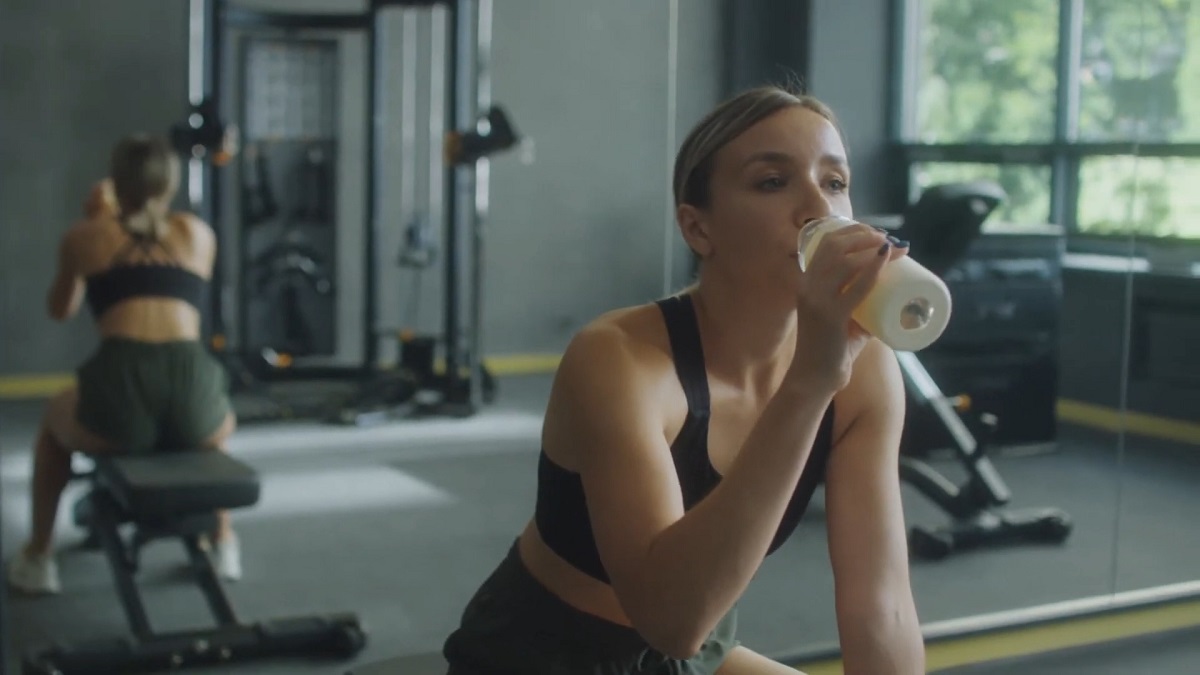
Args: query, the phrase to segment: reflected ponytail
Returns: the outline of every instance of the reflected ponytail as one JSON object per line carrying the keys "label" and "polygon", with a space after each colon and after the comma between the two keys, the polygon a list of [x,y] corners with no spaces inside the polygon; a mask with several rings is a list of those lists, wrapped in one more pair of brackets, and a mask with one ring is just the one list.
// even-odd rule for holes
{"label": "reflected ponytail", "polygon": [[171,189],[173,177],[173,150],[165,138],[141,134],[121,138],[112,151],[109,171],[118,207],[118,218],[123,227],[136,236],[158,240],[166,236],[168,225],[165,213],[157,213],[151,201],[165,195]]}

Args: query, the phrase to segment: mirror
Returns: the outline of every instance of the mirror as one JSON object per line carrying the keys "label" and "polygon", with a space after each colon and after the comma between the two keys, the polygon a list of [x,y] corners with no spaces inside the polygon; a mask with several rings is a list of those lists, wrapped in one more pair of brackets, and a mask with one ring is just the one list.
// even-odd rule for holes
{"label": "mirror", "polygon": [[[906,0],[896,14],[861,3],[813,3],[799,24],[779,5],[769,17],[780,25],[807,28],[806,85],[838,112],[851,147],[856,215],[882,226],[906,228],[906,218],[931,219],[960,203],[983,220],[966,216],[935,240],[913,242],[913,256],[932,255],[938,244],[959,239],[966,244],[943,275],[956,301],[951,325],[936,345],[901,360],[916,362],[906,373],[926,372],[952,410],[923,403],[939,393],[911,397],[905,444],[904,508],[912,545],[911,572],[920,619],[937,631],[965,630],[973,621],[1014,619],[1030,608],[1109,595],[1116,586],[1119,499],[1121,487],[1120,441],[1102,427],[1120,408],[1126,388],[1112,366],[1122,360],[1126,330],[1124,252],[1119,245],[1105,257],[1088,246],[1094,214],[1124,213],[1129,193],[1095,182],[1095,155],[1106,154],[1086,135],[1109,125],[1094,81],[1082,70],[1080,53],[1118,49],[1129,39],[1130,27],[1106,23],[1108,33],[1081,38],[1095,11],[1076,0],[1023,0],[1001,3],[970,3],[957,0]],[[747,594],[740,630],[747,643],[770,653],[817,653],[836,644],[831,577],[820,508],[814,508],[795,541],[768,560]],[[746,61],[788,62],[786,55],[760,39],[757,54],[734,50],[731,67],[735,89],[748,83],[736,79]],[[729,25],[734,36],[754,35],[754,27],[735,14]],[[955,439],[955,417],[968,427],[970,441]],[[986,447],[986,463],[964,450],[977,444]],[[933,228],[924,222],[907,224],[910,232]],[[1005,196],[997,205],[989,202],[994,187]],[[1010,527],[997,527],[996,514],[1004,514]],[[778,75],[759,70],[760,81]],[[967,495],[952,501],[953,487]]]}
{"label": "mirror", "polygon": [[[937,558],[914,546],[911,576],[923,622],[955,621],[1110,593],[1118,484],[1116,441],[1080,428],[1062,411],[1086,395],[1116,405],[1122,391],[1118,378],[1105,378],[1092,361],[1110,362],[1121,350],[1115,343],[1108,354],[1091,354],[1082,349],[1099,335],[1122,335],[1125,320],[1120,312],[1096,313],[1090,270],[1080,270],[1068,250],[1074,238],[1073,166],[1079,145],[1074,129],[1081,121],[1071,105],[1080,77],[1068,64],[1078,31],[1078,3],[1041,0],[999,3],[967,3],[954,0],[910,0],[905,6],[901,43],[905,67],[897,74],[903,105],[899,127],[910,180],[907,200],[911,204],[942,185],[980,182],[1000,189],[1005,196],[954,266],[943,275],[956,301],[951,323],[940,341],[917,355],[946,395],[966,395],[970,407],[962,413],[977,439],[991,438],[987,454],[998,481],[968,480],[963,461],[945,450],[945,437],[924,429],[922,410],[909,404],[910,451],[957,483],[984,487],[980,499],[1008,496],[1008,503],[981,511],[1008,515],[1012,537],[986,536],[987,545]],[[924,490],[905,489],[908,525],[923,528],[951,519]],[[1088,207],[1109,213],[1123,204],[1118,192],[1087,194]],[[958,529],[975,534],[991,531],[977,523]],[[921,259],[923,242],[913,242],[913,256]]]}
{"label": "mirror", "polygon": [[[1107,214],[1088,212],[1088,224],[1100,234],[1107,234],[1124,250],[1129,264],[1121,278],[1126,327],[1120,373],[1123,386],[1116,429],[1121,473],[1114,588],[1118,593],[1154,589],[1161,593],[1196,593],[1200,586],[1200,534],[1193,522],[1199,503],[1195,486],[1200,474],[1200,364],[1194,348],[1200,341],[1200,204],[1195,187],[1200,179],[1200,95],[1191,83],[1200,81],[1200,6],[1163,0],[1129,4],[1088,1],[1083,41],[1107,46],[1083,54],[1084,70],[1098,75],[1081,101],[1094,124],[1080,129],[1097,142],[1132,142],[1131,153],[1094,159],[1082,184],[1096,191],[1123,195],[1120,210]],[[1168,620],[1157,615],[1146,618],[1147,624]]]}

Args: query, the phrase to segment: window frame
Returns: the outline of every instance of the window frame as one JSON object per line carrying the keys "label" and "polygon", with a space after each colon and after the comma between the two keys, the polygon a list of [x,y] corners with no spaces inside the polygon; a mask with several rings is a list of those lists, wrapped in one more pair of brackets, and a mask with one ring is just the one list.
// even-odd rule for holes
{"label": "window frame", "polygon": [[[1078,115],[1080,99],[1079,67],[1084,15],[1084,0],[1059,0],[1059,35],[1056,58],[1057,79],[1053,139],[1042,143],[922,143],[909,141],[909,132],[914,129],[919,62],[921,19],[919,4],[924,0],[893,0],[893,20],[890,134],[903,174],[904,195],[912,195],[914,165],[926,162],[948,162],[996,165],[1016,164],[1049,166],[1051,177],[1049,222],[1059,226],[1067,235],[1069,251],[1127,254],[1129,236],[1080,233],[1077,217],[1081,166],[1088,157],[1134,155],[1145,158],[1183,158],[1200,159],[1200,142],[1146,142],[1135,139],[1099,142],[1078,140]],[[1138,236],[1138,244],[1195,246],[1200,249],[1200,239],[1191,238]]]}

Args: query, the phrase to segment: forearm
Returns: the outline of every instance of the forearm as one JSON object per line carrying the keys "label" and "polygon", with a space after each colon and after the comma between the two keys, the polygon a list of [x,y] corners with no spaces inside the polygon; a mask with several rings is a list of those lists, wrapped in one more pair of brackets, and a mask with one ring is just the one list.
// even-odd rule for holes
{"label": "forearm", "polygon": [[78,273],[76,249],[79,230],[73,228],[63,236],[58,246],[55,273],[46,297],[46,311],[53,320],[62,321],[70,318],[77,312],[84,295],[83,281]]}
{"label": "forearm", "polygon": [[741,596],[763,560],[806,463],[832,394],[811,390],[781,390],[767,406],[719,485],[702,501],[656,538],[648,553],[645,569],[651,570],[644,587],[653,590],[653,597],[646,598],[649,611],[663,614],[652,623],[672,625],[677,639],[692,647],[697,646]]}
{"label": "forearm", "polygon": [[917,615],[910,596],[908,600],[900,602],[890,607],[881,606],[869,611],[839,611],[839,630],[845,675],[920,675],[926,672],[924,645]]}
{"label": "forearm", "polygon": [[74,313],[72,306],[72,295],[69,288],[63,288],[62,283],[56,283],[47,294],[46,303],[47,314],[55,321],[64,321],[70,318]]}
{"label": "forearm", "polygon": [[81,282],[77,279],[60,274],[51,287],[46,298],[47,311],[50,317],[57,321],[64,321],[73,317],[77,312],[81,304],[84,295]]}

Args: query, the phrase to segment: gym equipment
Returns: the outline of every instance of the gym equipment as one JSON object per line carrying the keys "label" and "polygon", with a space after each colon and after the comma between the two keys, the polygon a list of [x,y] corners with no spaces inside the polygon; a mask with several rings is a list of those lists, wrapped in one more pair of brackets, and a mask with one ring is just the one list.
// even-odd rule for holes
{"label": "gym equipment", "polygon": [[975,407],[988,410],[1006,422],[996,430],[995,442],[1006,445],[1046,444],[1057,439],[1057,411],[1063,295],[1063,261],[1067,242],[1060,227],[992,228],[971,242],[965,253],[943,275],[954,297],[955,317],[940,341],[921,354],[924,365],[945,390],[970,391]]}
{"label": "gym equipment", "polygon": [[[212,346],[225,362],[240,390],[262,391],[266,382],[329,379],[362,385],[362,393],[341,404],[346,414],[334,417],[358,419],[355,410],[395,409],[408,403],[402,395],[421,390],[426,397],[421,414],[469,415],[491,398],[494,380],[479,361],[482,282],[482,227],[487,201],[486,158],[515,144],[519,138],[505,110],[491,104],[486,65],[491,0],[371,0],[365,12],[308,14],[253,10],[225,0],[191,0],[189,73],[192,103],[241,121],[246,138],[256,149],[241,166],[242,183],[233,187],[234,200],[222,201],[221,180],[211,171],[192,186],[193,204],[213,222],[222,241],[240,238],[240,245],[220,247],[211,321]],[[348,118],[332,111],[344,88],[333,88],[331,95],[316,94],[310,77],[304,87],[253,87],[240,93],[262,97],[271,113],[265,123],[248,108],[238,111],[225,92],[266,66],[290,81],[314,65],[309,53],[283,67],[290,46],[312,51],[322,42],[337,47],[342,36],[362,40],[365,65],[366,112],[362,129],[367,154],[363,187],[362,265],[348,265],[333,245],[320,244],[336,290],[318,304],[340,307],[325,325],[335,327],[334,354],[294,354],[284,345],[261,345],[250,339],[243,260],[254,260],[260,235],[248,231],[270,229],[281,217],[328,230],[330,239],[352,223],[339,224],[345,192],[336,190],[352,148],[339,151],[343,140],[328,120]],[[388,228],[381,174],[402,164],[400,187],[403,214],[396,229],[405,233],[398,265],[419,272],[433,263],[436,252],[444,271],[442,330],[430,336],[439,348],[440,375],[433,379],[383,368],[380,350],[400,333],[417,333],[415,326],[381,328],[378,245]],[[428,101],[431,162],[423,166],[408,152],[385,164],[384,147],[393,136],[385,106],[383,66],[394,62],[386,52],[392,37],[384,27],[403,24],[402,137],[424,139],[414,121],[418,75],[417,22],[428,32]],[[272,184],[271,172],[302,156],[300,200],[290,200]],[[248,46],[255,40],[269,48],[253,65],[246,57]],[[427,176],[428,203],[422,206],[415,175]],[[231,207],[241,211],[241,224],[223,222],[220,214]],[[417,378],[420,386],[398,388],[378,384]],[[347,276],[362,274],[362,294],[346,284]],[[304,105],[281,105],[277,97],[303,97]],[[381,20],[393,8],[402,22]],[[315,70],[324,78],[330,69],[324,64]]]}
{"label": "gym equipment", "polygon": [[[221,451],[187,450],[144,456],[103,457],[95,459],[94,469],[81,475],[89,480],[91,489],[73,508],[75,523],[87,529],[89,542],[100,545],[105,553],[132,636],[77,644],[57,644],[27,656],[22,670],[27,675],[159,672],[191,666],[234,662],[280,655],[305,655],[350,658],[366,645],[366,632],[356,616],[348,613],[278,619],[247,624],[240,622],[206,553],[202,549],[202,538],[217,528],[216,510],[250,507],[260,499],[260,482],[254,469]],[[217,625],[212,628],[166,633],[153,630],[135,580],[141,548],[159,539],[180,539],[188,556],[192,578],[204,596]],[[133,534],[124,538],[119,528],[131,524]]]}
{"label": "gym equipment", "polygon": [[492,106],[479,120],[474,130],[456,131],[447,135],[446,144],[447,162],[456,165],[470,165],[491,154],[511,148],[519,141],[519,137],[503,108],[499,106]]}
{"label": "gym equipment", "polygon": [[224,234],[237,242],[231,256],[237,267],[238,343],[244,364],[258,379],[270,379],[277,370],[291,375],[313,366],[342,369],[355,357],[347,351],[354,337],[352,321],[339,308],[354,299],[341,296],[356,267],[340,251],[348,242],[338,229],[339,214],[334,209],[338,155],[353,151],[340,141],[339,68],[347,50],[342,38],[307,34],[285,35],[259,27],[241,30],[230,42],[231,58],[241,65],[233,79],[241,95],[234,113],[241,123],[254,163],[243,163],[239,194],[249,199],[238,204],[241,217]]}
{"label": "gym equipment", "polygon": [[294,216],[295,220],[324,224],[331,224],[333,218],[334,208],[334,196],[333,192],[334,178],[330,160],[320,145],[313,145],[307,149],[300,171],[301,179],[300,203]]}
{"label": "gym equipment", "polygon": [[[464,379],[454,361],[448,358],[444,372],[438,374],[434,368],[434,341],[427,336],[417,335],[410,331],[398,331],[396,335],[400,350],[400,367],[392,371],[381,371],[365,379],[359,390],[335,409],[329,420],[340,424],[369,425],[393,419],[441,415],[466,418],[477,410],[470,387],[463,389]],[[477,163],[490,155],[513,147],[520,140],[505,111],[500,106],[492,106],[472,125],[473,131],[458,131],[447,134],[444,145],[447,163],[462,166]],[[420,267],[422,263],[414,258],[429,246],[422,247],[420,229],[409,227],[399,261],[402,266]],[[465,370],[478,372],[479,402],[490,403],[495,399],[496,381],[484,364],[479,363],[473,368],[468,365]],[[477,305],[481,293],[477,259],[474,265],[476,290],[472,295]],[[478,332],[478,320],[473,323],[472,335]],[[467,350],[468,355],[477,353],[478,347]],[[468,373],[465,378],[468,384],[472,378]],[[480,309],[474,307],[477,317]],[[478,244],[474,249],[478,257]]]}
{"label": "gym equipment", "polygon": [[243,227],[252,227],[275,218],[278,213],[278,206],[269,176],[268,154],[265,150],[260,152],[256,144],[248,144],[243,154],[248,166],[242,173],[243,178],[241,186],[241,206]]}
{"label": "gym equipment", "polygon": [[236,127],[230,127],[221,121],[214,101],[210,97],[192,102],[186,122],[175,124],[169,129],[169,137],[173,146],[181,155],[195,159],[209,158],[217,166],[224,166],[237,152],[237,140]]}
{"label": "gym equipment", "polygon": [[[909,420],[903,437],[900,476],[953,519],[949,526],[933,529],[920,526],[911,527],[909,537],[911,551],[920,558],[942,559],[954,552],[978,547],[1026,542],[1061,543],[1071,533],[1072,521],[1066,512],[1053,508],[1002,510],[1012,495],[987,455],[1000,419],[986,411],[968,418],[971,407],[970,394],[951,397],[944,394],[915,352],[897,352],[908,395]],[[896,235],[911,241],[911,254],[936,274],[943,275],[962,255],[974,239],[980,235],[984,221],[1006,197],[999,185],[989,181],[943,184],[928,188],[906,212]],[[968,475],[963,484],[957,486],[909,451],[916,430],[926,432],[930,426],[921,427],[921,416],[931,417]]]}
{"label": "gym equipment", "polygon": [[305,239],[302,233],[295,231],[284,233],[282,240],[271,245],[253,260],[248,271],[253,275],[252,287],[259,297],[269,299],[270,315],[277,319],[274,323],[282,326],[282,331],[272,342],[270,349],[280,349],[286,353],[300,356],[326,351],[318,343],[316,318],[310,317],[302,298],[329,296],[334,289],[324,255]]}

